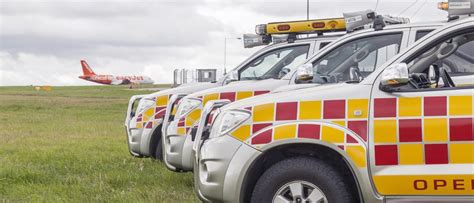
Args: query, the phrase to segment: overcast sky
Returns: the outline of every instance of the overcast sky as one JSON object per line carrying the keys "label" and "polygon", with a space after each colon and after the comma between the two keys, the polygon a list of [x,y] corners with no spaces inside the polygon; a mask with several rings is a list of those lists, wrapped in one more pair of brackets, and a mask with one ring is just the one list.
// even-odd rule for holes
{"label": "overcast sky", "polygon": [[[140,0],[121,1],[117,0],[91,0],[87,1],[73,0],[0,0],[0,85],[88,85],[93,84],[76,78],[83,73],[79,61],[84,58],[97,74],[130,75],[147,75],[152,77],[156,83],[172,83],[172,71],[176,68],[223,68],[224,38],[239,37],[244,33],[253,33],[255,25],[269,22],[306,19],[306,0],[186,0],[152,0],[148,1]],[[378,0],[377,13],[382,14],[399,15],[411,18],[412,22],[443,20],[447,17],[445,12],[436,9],[437,0]],[[376,0],[310,0],[310,18],[340,17],[345,12],[376,8]],[[244,49],[241,40],[229,39],[227,43],[227,68],[231,69],[260,48]]]}

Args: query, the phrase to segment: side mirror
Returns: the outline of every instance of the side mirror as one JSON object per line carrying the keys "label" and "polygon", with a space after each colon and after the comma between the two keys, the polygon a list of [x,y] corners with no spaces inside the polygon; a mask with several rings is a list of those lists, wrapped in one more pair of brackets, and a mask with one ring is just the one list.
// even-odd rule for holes
{"label": "side mirror", "polygon": [[310,64],[304,64],[298,67],[296,71],[296,76],[295,83],[306,83],[312,80],[314,76],[313,66],[310,62]]}
{"label": "side mirror", "polygon": [[239,80],[238,75],[238,71],[234,70],[235,71],[231,71],[226,78],[225,83],[227,84],[231,82],[237,81]]}
{"label": "side mirror", "polygon": [[395,88],[409,83],[408,67],[406,63],[397,63],[399,64],[395,64],[391,65],[384,70],[381,75],[381,81],[380,88],[381,90],[390,92],[394,91],[394,87]]}

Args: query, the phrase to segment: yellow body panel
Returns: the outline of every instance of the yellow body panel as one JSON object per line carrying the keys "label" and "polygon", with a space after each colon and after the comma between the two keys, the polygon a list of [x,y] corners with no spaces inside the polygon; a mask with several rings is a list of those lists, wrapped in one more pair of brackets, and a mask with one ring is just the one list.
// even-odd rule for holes
{"label": "yellow body panel", "polygon": [[353,145],[355,146],[346,146],[346,151],[349,156],[358,168],[359,167],[366,167],[366,152],[364,148],[362,146],[358,145]]}
{"label": "yellow body panel", "polygon": [[169,96],[167,95],[162,95],[164,96],[160,96],[156,98],[156,106],[165,106],[167,105]]}
{"label": "yellow body panel", "polygon": [[410,117],[421,116],[421,109],[422,111],[421,105],[422,101],[421,97],[411,97],[413,98],[407,97],[402,97],[398,99],[399,105],[398,103],[399,108],[398,111],[399,109],[398,115],[402,117]]}
{"label": "yellow body panel", "polygon": [[448,140],[448,134],[447,119],[445,118],[425,118],[424,121],[424,136],[423,140],[426,142],[444,142]]}
{"label": "yellow body panel", "polygon": [[253,121],[256,122],[264,122],[273,121],[274,119],[275,105],[272,103],[268,104],[266,104],[255,106],[253,109]]}
{"label": "yellow body panel", "polygon": [[450,154],[449,152],[450,157],[450,161],[451,163],[460,164],[473,164],[474,162],[474,143],[470,142],[472,143],[451,143],[450,146]]}
{"label": "yellow body panel", "polygon": [[399,146],[400,156],[399,160],[401,165],[411,165],[424,164],[423,144],[400,144]]}
{"label": "yellow body panel", "polygon": [[300,120],[304,120],[321,119],[321,101],[303,101],[299,103],[300,110],[299,117]]}
{"label": "yellow body panel", "polygon": [[236,94],[237,100],[239,100],[244,99],[250,97],[254,96],[253,95],[253,92],[249,91],[246,91],[242,92],[237,92],[237,96]]}
{"label": "yellow body panel", "polygon": [[193,110],[190,114],[189,112],[189,115],[187,115],[185,123],[185,126],[189,127],[193,127],[192,126],[200,117],[201,113],[201,109],[197,109]]}
{"label": "yellow body panel", "polygon": [[180,135],[185,135],[186,133],[186,128],[184,127],[178,127],[177,130],[177,134]]}
{"label": "yellow body panel", "polygon": [[[348,101],[348,112],[347,114],[349,119],[356,118],[367,118],[368,116],[368,109],[369,103],[368,99],[351,99],[349,100]],[[361,114],[360,115],[356,115],[355,113],[356,111],[360,111]]]}
{"label": "yellow body panel", "polygon": [[217,93],[212,93],[214,94],[209,94],[204,96],[203,99],[203,105],[202,103],[203,107],[208,101],[217,100],[219,99],[219,94]]}
{"label": "yellow body panel", "polygon": [[464,115],[472,115],[473,113],[472,100],[472,96],[450,96],[449,99],[449,115],[453,116]]}
{"label": "yellow body panel", "polygon": [[383,195],[397,195],[401,194],[410,195],[473,195],[474,174],[469,175],[464,175],[392,175],[374,176],[374,182],[379,193]]}
{"label": "yellow body panel", "polygon": [[328,126],[322,126],[321,140],[323,140],[332,143],[344,143],[345,137],[345,133],[342,131],[338,129]]}
{"label": "yellow body panel", "polygon": [[242,125],[234,131],[232,132],[232,136],[243,142],[249,138],[250,136],[250,125]]}
{"label": "yellow body panel", "polygon": [[296,136],[296,125],[286,125],[282,126],[279,126],[274,129],[274,140],[277,140],[295,138]]}
{"label": "yellow body panel", "polygon": [[396,143],[397,141],[397,121],[395,120],[375,120],[374,123],[374,142],[377,143]]}

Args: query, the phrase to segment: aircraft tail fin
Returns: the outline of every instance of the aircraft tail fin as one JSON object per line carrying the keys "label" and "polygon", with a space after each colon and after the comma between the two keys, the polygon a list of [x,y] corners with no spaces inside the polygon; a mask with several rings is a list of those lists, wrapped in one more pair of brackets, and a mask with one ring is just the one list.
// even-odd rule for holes
{"label": "aircraft tail fin", "polygon": [[89,66],[85,60],[81,60],[81,64],[83,72],[83,75],[87,76],[90,75],[96,75]]}

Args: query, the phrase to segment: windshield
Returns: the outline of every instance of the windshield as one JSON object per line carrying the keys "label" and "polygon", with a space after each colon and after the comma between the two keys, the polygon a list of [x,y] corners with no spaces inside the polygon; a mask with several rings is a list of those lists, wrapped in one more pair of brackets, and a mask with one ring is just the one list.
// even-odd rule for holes
{"label": "windshield", "polygon": [[381,65],[400,51],[400,46],[402,38],[402,33],[393,33],[387,34],[373,36],[362,38],[348,42],[334,49],[318,60],[313,63],[313,67],[314,75],[312,83],[334,83],[352,81],[358,82],[368,75]]}
{"label": "windshield", "polygon": [[277,79],[281,78],[297,66],[303,63],[306,59],[309,48],[309,45],[302,45],[298,46],[294,46],[277,49],[258,57],[248,64],[240,73],[240,80],[253,80],[268,79],[272,78]]}

